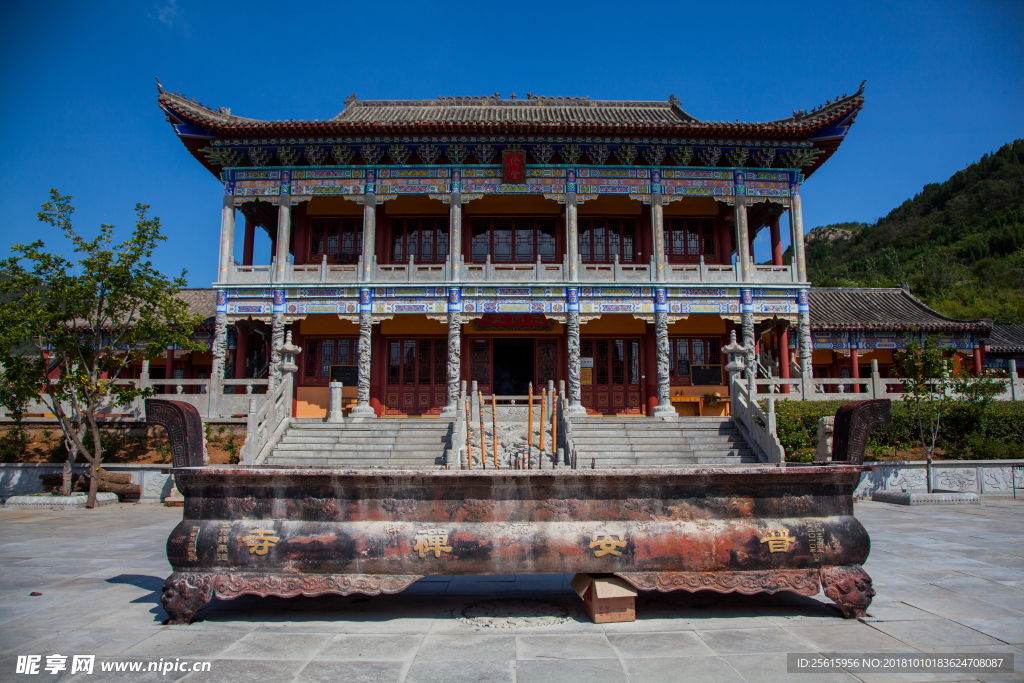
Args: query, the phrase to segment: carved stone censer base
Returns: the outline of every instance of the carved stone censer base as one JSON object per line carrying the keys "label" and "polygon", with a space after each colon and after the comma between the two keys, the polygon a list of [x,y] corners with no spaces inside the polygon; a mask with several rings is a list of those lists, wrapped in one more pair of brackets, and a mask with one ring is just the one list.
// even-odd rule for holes
{"label": "carved stone censer base", "polygon": [[187,623],[211,598],[231,599],[244,594],[280,596],[399,592],[423,576],[465,574],[614,573],[641,590],[816,594],[821,587],[849,619],[864,615],[874,593],[862,567],[870,548],[868,533],[853,515],[852,492],[866,466],[832,466],[547,471],[325,470],[224,467],[175,467],[172,471],[185,497],[184,520],[171,532],[166,548],[174,572],[165,582],[161,599],[173,623]]}

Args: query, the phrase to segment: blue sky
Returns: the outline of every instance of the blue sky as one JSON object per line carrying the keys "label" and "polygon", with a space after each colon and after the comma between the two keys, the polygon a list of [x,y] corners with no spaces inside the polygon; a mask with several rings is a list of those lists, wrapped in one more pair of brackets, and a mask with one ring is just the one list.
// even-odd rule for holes
{"label": "blue sky", "polygon": [[[265,119],[324,118],[337,114],[352,91],[361,99],[526,93],[589,96],[593,99],[665,100],[674,93],[688,112],[702,119],[759,121],[781,118],[852,91],[867,78],[866,105],[839,152],[803,187],[805,224],[809,228],[834,222],[874,220],[915,194],[1024,133],[1024,2],[775,2],[771,3],[453,2],[248,2],[235,5],[185,0],[155,2],[13,3],[6,5],[0,36],[0,90],[6,103],[0,112],[0,165],[6,202],[0,229],[0,253],[7,254],[11,244],[40,238],[56,249],[64,249],[60,236],[35,219],[50,187],[74,196],[78,229],[92,235],[101,222],[114,223],[127,236],[136,202],[149,203],[170,237],[154,259],[169,274],[186,268],[191,286],[208,286],[216,271],[220,184],[183,148],[156,105],[155,75],[166,85],[213,106],[229,106],[235,114]],[[756,244],[758,261],[768,257],[767,233]],[[257,245],[257,254],[269,253],[269,244]]]}

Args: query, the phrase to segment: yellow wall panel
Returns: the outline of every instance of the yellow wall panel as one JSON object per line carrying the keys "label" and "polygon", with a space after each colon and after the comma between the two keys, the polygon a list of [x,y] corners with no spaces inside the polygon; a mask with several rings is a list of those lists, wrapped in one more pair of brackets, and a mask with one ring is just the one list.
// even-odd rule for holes
{"label": "yellow wall panel", "polygon": [[358,336],[359,332],[358,324],[338,318],[336,314],[311,314],[299,322],[299,331],[305,335],[321,335]]}

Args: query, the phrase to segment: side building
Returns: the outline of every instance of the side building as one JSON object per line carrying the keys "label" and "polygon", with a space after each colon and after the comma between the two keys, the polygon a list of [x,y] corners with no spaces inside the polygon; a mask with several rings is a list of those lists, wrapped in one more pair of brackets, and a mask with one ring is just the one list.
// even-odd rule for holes
{"label": "side building", "polygon": [[[560,97],[443,97],[436,100],[362,101],[350,96],[340,114],[325,121],[259,121],[209,107],[160,87],[158,103],[186,148],[223,184],[211,374],[241,379],[259,365],[254,331],[269,332],[270,386],[287,328],[300,347],[294,397],[296,417],[326,416],[331,376],[342,380],[354,415],[452,415],[462,382],[475,382],[484,394],[523,396],[529,388],[565,382],[572,413],[645,415],[674,410],[670,397],[728,393],[721,350],[732,332],[751,347],[767,333],[802,374],[812,372],[812,334],[799,188],[838,148],[864,103],[862,89],[778,121],[755,123],[704,122],[687,113],[674,95],[664,102],[603,101]],[[765,228],[771,233],[773,264],[755,265],[753,239]],[[787,213],[794,263],[783,264],[780,218]],[[271,238],[271,254],[253,254],[257,229]],[[234,263],[236,222],[244,222],[241,264]],[[236,327],[235,361],[230,360],[229,326]]]}

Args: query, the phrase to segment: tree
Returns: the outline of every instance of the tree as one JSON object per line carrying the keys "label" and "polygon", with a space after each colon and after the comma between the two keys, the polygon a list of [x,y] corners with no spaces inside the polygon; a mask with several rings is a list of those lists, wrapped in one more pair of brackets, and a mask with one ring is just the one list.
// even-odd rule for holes
{"label": "tree", "polygon": [[190,316],[185,302],[175,294],[185,285],[184,275],[171,279],[155,269],[150,259],[157,244],[165,240],[158,218],[147,218],[148,205],[136,204],[136,226],[129,239],[117,245],[114,241],[114,226],[102,225],[97,236],[88,241],[73,229],[71,198],[53,190],[38,215],[41,222],[60,228],[73,245],[74,260],[46,252],[42,241],[12,246],[13,255],[0,264],[4,276],[0,281],[0,352],[3,362],[1,386],[15,393],[8,401],[21,407],[30,399],[41,399],[58,419],[72,460],[79,454],[88,462],[89,493],[87,507],[94,507],[103,455],[98,415],[111,406],[124,407],[137,398],[152,395],[153,389],[144,390],[121,380],[122,372],[132,360],[158,357],[170,346],[192,350],[200,347],[189,339],[201,316]]}
{"label": "tree", "polygon": [[913,403],[921,441],[926,455],[927,482],[928,492],[932,493],[932,470],[934,451],[940,431],[942,417],[951,400],[950,391],[957,380],[958,369],[953,360],[947,356],[934,337],[927,337],[922,344],[913,339],[893,355],[907,395],[904,399]]}

